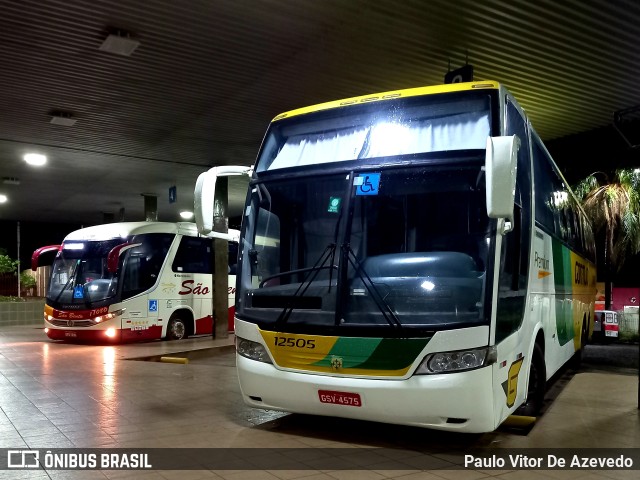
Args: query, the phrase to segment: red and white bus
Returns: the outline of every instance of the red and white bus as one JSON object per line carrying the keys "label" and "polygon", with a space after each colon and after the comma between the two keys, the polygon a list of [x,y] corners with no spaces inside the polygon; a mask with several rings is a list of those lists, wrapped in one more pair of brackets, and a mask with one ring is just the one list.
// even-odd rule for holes
{"label": "red and white bus", "polygon": [[[123,222],[83,228],[67,235],[62,244],[43,247],[35,251],[32,257],[32,270],[44,264],[47,256],[54,255],[44,314],[45,331],[50,339],[65,340],[128,342],[155,339],[181,339],[192,335],[211,334],[213,326],[212,315],[212,274],[215,270],[212,238],[198,235],[195,223]],[[229,241],[229,265],[223,268],[228,271],[229,326],[232,331],[235,289],[235,264],[237,256],[237,230],[228,234],[211,233],[211,237],[221,238]]]}

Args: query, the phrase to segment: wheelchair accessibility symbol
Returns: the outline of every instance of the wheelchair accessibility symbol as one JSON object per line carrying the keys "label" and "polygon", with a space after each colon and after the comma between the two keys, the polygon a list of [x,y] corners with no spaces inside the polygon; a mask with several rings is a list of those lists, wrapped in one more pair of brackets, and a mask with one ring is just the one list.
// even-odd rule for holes
{"label": "wheelchair accessibility symbol", "polygon": [[380,177],[380,173],[363,173],[354,178],[354,186],[356,186],[356,195],[378,195],[379,191]]}
{"label": "wheelchair accessibility symbol", "polygon": [[157,312],[158,310],[158,301],[156,300],[149,300],[149,309],[148,307],[149,312]]}

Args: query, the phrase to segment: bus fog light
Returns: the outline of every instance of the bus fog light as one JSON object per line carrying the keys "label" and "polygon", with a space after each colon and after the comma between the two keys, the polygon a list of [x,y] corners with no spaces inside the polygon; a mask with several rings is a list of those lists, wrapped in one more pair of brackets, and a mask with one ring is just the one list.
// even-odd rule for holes
{"label": "bus fog light", "polygon": [[272,363],[272,362],[265,348],[262,344],[238,337],[236,339],[236,345],[237,353],[242,356],[248,358],[252,360],[259,361],[265,363]]}
{"label": "bus fog light", "polygon": [[106,330],[105,333],[106,336],[112,338],[116,336],[116,331],[114,328],[110,328]]}
{"label": "bus fog light", "polygon": [[431,374],[457,372],[471,370],[490,365],[495,363],[497,357],[495,347],[486,347],[484,348],[450,352],[440,352],[427,355],[417,369],[415,374]]}

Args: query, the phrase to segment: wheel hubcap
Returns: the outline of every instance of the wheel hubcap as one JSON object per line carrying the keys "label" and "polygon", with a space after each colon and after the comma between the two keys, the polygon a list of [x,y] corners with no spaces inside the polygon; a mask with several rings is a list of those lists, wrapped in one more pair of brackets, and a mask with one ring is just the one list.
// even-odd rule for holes
{"label": "wheel hubcap", "polygon": [[184,336],[185,331],[185,327],[183,323],[178,321],[173,323],[172,330],[174,337],[178,339],[182,339]]}

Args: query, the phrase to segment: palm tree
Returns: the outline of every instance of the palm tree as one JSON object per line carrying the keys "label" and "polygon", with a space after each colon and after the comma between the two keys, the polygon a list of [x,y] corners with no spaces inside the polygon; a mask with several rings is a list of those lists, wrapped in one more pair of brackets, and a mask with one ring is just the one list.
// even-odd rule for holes
{"label": "palm tree", "polygon": [[611,276],[613,269],[620,270],[628,256],[637,254],[640,250],[640,170],[621,169],[615,172],[611,181],[605,173],[597,172],[588,176],[576,186],[575,192],[592,224],[595,234],[604,233],[604,266],[605,288],[605,309],[610,309],[611,301]]}

